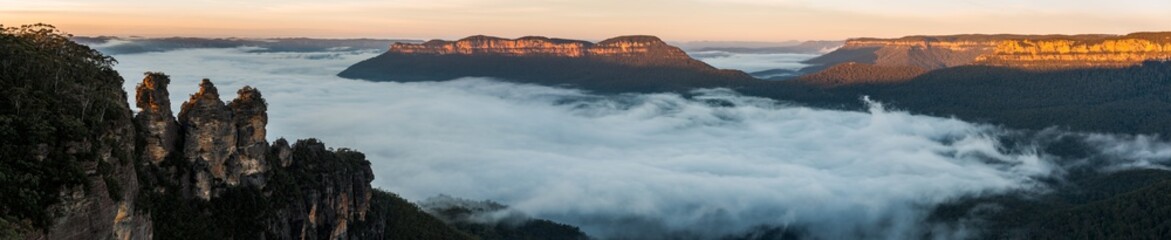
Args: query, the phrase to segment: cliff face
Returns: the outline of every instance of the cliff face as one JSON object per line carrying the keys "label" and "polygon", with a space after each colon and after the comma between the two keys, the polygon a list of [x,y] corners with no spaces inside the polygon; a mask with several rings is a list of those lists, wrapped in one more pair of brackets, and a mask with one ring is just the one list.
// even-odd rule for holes
{"label": "cliff face", "polygon": [[827,66],[847,62],[854,62],[890,66],[913,66],[929,70],[966,65],[983,65],[1035,70],[1048,70],[1103,67],[1114,68],[1138,65],[1145,61],[1171,59],[1171,32],[1163,33],[1138,33],[1121,36],[1109,35],[965,35],[943,36],[917,36],[894,39],[851,39],[839,50],[811,60],[808,62]]}
{"label": "cliff face", "polygon": [[643,92],[676,91],[701,87],[731,87],[736,83],[756,80],[747,74],[739,71],[717,69],[705,63],[691,58],[682,50],[652,36],[622,36],[594,43],[584,41],[533,37],[510,39],[482,36],[474,36],[455,41],[432,40],[421,44],[396,43],[384,54],[354,65],[337,75],[347,78],[380,81],[440,81],[463,77],[490,77],[520,82],[563,86],[567,85],[595,91],[612,92]]}
{"label": "cliff face", "polygon": [[91,49],[72,42],[50,26],[37,24],[17,27],[0,27],[0,239],[148,239],[152,237],[151,218],[137,209],[139,184],[137,170],[135,127],[122,85],[122,79],[112,68],[113,60]]}
{"label": "cliff face", "polygon": [[686,53],[680,49],[668,45],[657,37],[649,36],[622,36],[602,41],[596,44],[585,41],[547,38],[543,37],[524,37],[516,39],[508,39],[479,35],[455,41],[432,40],[421,44],[399,43],[394,43],[388,52],[402,54],[461,55],[535,56],[580,58],[599,57],[603,58],[616,57],[630,57],[641,56],[655,58],[667,58],[682,59],[687,58]]}
{"label": "cliff face", "polygon": [[1008,40],[999,42],[991,54],[981,55],[975,59],[977,64],[1012,67],[1054,69],[1100,67],[1118,68],[1137,65],[1145,61],[1171,59],[1171,33],[1163,34],[1133,34],[1124,36],[1082,40],[1068,39],[1030,40],[1026,39]]}

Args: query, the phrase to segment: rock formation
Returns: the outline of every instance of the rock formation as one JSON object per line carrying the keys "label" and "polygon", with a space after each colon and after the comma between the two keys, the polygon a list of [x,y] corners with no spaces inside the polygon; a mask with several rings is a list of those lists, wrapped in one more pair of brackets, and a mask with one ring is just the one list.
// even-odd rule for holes
{"label": "rock formation", "polygon": [[137,86],[136,105],[141,110],[134,119],[142,126],[144,144],[142,156],[147,162],[158,164],[166,158],[168,153],[173,152],[177,141],[178,125],[171,109],[169,92],[167,88],[170,82],[169,77],[163,74],[153,73],[147,73],[142,83]]}
{"label": "rock formation", "polygon": [[465,55],[539,56],[572,57],[606,57],[652,55],[659,58],[687,58],[686,52],[668,45],[656,37],[652,36],[622,36],[602,41],[596,44],[585,41],[550,38],[532,36],[515,39],[507,39],[489,36],[477,35],[454,41],[432,40],[421,44],[401,43],[395,43],[391,45],[389,52],[403,54],[423,54],[446,55],[456,54]]}
{"label": "rock formation", "polygon": [[596,43],[584,41],[536,37],[524,37],[516,39],[507,39],[484,36],[474,36],[455,41],[432,40],[421,44],[396,43],[384,54],[354,65],[337,75],[347,78],[380,81],[441,81],[464,77],[491,77],[512,81],[560,86],[567,85],[602,92],[640,92],[685,91],[692,88],[738,86],[756,79],[741,71],[717,69],[703,62],[691,58],[682,50],[652,36],[625,36],[612,38]]}
{"label": "rock formation", "polygon": [[233,114],[233,119],[236,129],[236,149],[239,154],[234,162],[229,165],[228,183],[238,183],[242,182],[247,185],[262,187],[264,182],[263,174],[267,169],[267,163],[265,159],[269,146],[266,140],[267,110],[267,104],[261,96],[260,92],[254,88],[246,86],[238,91],[238,97],[228,105]]}
{"label": "rock formation", "polygon": [[[312,139],[299,141],[291,146],[282,138],[270,147],[266,139],[267,105],[259,90],[247,86],[239,90],[237,98],[225,105],[213,83],[206,79],[201,82],[199,91],[183,104],[178,118],[179,128],[164,127],[173,119],[165,116],[170,112],[154,108],[168,106],[166,86],[168,76],[151,72],[138,87],[138,105],[145,109],[137,115],[144,127],[139,134],[150,140],[164,139],[153,136],[178,136],[179,142],[171,141],[173,145],[165,145],[166,141],[148,141],[142,151],[143,156],[161,170],[164,181],[175,181],[181,190],[182,199],[216,202],[226,192],[236,188],[264,189],[269,194],[288,198],[288,205],[273,211],[276,218],[266,220],[265,237],[275,239],[346,239],[350,234],[350,223],[365,220],[370,204],[372,190],[369,184],[374,176],[363,154],[353,151],[327,149],[321,142]],[[301,184],[299,179],[282,178],[285,182],[269,183],[266,177],[274,171],[284,174],[310,174],[312,180]],[[173,155],[185,164],[163,164],[154,157]],[[378,229],[360,229],[365,236]],[[274,183],[278,189],[264,188]],[[287,193],[293,190],[299,194]]]}
{"label": "rock formation", "polygon": [[209,199],[218,194],[213,192],[213,188],[221,188],[225,185],[231,186],[238,185],[231,179],[238,179],[238,176],[229,176],[228,165],[236,163],[238,159],[236,126],[232,120],[232,110],[225,105],[220,99],[218,91],[210,81],[204,79],[200,84],[200,88],[188,101],[183,104],[178,118],[184,134],[183,158],[193,165],[194,170],[189,178],[194,196],[204,199]]}
{"label": "rock formation", "polygon": [[267,108],[259,91],[246,86],[231,104],[223,104],[213,83],[204,80],[199,91],[183,105],[178,120],[172,115],[168,89],[170,77],[150,71],[136,89],[135,105],[141,109],[135,118],[122,87],[123,78],[112,68],[114,59],[69,40],[68,36],[47,25],[39,24],[0,29],[0,46],[6,57],[0,59],[0,93],[5,96],[0,103],[0,192],[0,239],[54,240],[123,239],[383,239],[389,236],[410,239],[467,239],[471,237],[428,216],[412,204],[392,194],[370,188],[374,176],[364,155],[349,149],[332,149],[313,139],[299,141],[291,146],[281,138],[271,148],[266,140]]}
{"label": "rock formation", "polygon": [[807,62],[827,67],[846,62],[873,64],[881,66],[912,66],[928,70],[967,65],[981,65],[1007,67],[1030,70],[1056,70],[1078,68],[1118,68],[1138,65],[1145,61],[1171,59],[1171,32],[1155,33],[1135,33],[1121,36],[1115,35],[963,35],[941,36],[914,36],[892,39],[861,38],[848,40],[844,46],[835,51]]}
{"label": "rock formation", "polygon": [[1134,66],[1146,61],[1171,59],[1171,33],[1137,33],[1123,36],[1088,39],[1064,38],[1036,40],[1024,39],[1007,40],[997,43],[993,53],[980,56],[975,59],[977,64],[1033,69],[1060,69],[1102,67],[1115,68]]}
{"label": "rock formation", "polygon": [[421,44],[401,43],[393,43],[388,53],[407,55],[449,55],[480,56],[538,57],[576,58],[589,59],[633,66],[655,66],[710,67],[689,57],[683,50],[669,45],[655,36],[621,36],[594,43],[583,41],[530,36],[516,39],[508,39],[478,35],[455,41],[432,40]]}

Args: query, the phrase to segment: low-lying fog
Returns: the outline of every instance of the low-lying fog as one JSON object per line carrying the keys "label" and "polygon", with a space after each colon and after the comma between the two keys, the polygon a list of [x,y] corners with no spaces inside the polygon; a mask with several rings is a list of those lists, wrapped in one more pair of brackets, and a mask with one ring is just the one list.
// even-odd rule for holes
{"label": "low-lying fog", "polygon": [[[269,103],[269,139],[316,137],[333,147],[351,147],[366,153],[377,175],[374,185],[416,201],[440,194],[501,202],[530,215],[578,226],[592,236],[642,238],[681,233],[705,238],[738,233],[757,226],[798,226],[814,236],[829,239],[864,237],[883,238],[910,238],[925,230],[924,215],[936,204],[962,196],[1045,188],[1035,179],[1062,174],[1049,155],[1026,148],[1002,146],[996,138],[1007,130],[950,119],[910,115],[873,104],[869,113],[811,109],[716,89],[702,90],[694,99],[672,94],[593,95],[576,90],[507,83],[476,77],[445,82],[379,83],[344,79],[333,76],[350,64],[378,55],[374,52],[267,53],[237,49],[192,49],[115,56],[131,96],[144,71],[160,71],[171,75],[172,106],[177,110],[204,77],[216,83],[226,101],[235,97],[234,91],[247,84],[259,88]],[[1156,167],[1171,155],[1166,144],[1147,138],[1129,138],[1120,143],[1115,136],[1092,135],[1110,144],[1109,150],[1131,158],[1118,166]],[[719,67],[753,70],[768,68],[795,59],[784,56],[736,56],[704,59]],[[963,228],[943,231],[963,235]]]}

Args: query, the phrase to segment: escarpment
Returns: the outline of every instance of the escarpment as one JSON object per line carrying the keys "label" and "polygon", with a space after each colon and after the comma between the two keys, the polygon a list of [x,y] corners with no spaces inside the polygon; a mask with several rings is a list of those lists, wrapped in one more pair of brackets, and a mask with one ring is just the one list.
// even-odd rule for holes
{"label": "escarpment", "polygon": [[465,77],[488,77],[510,81],[560,86],[572,86],[600,92],[640,92],[683,91],[699,87],[736,87],[757,79],[741,71],[718,69],[690,57],[682,50],[652,36],[622,36],[594,43],[584,41],[537,37],[524,37],[516,39],[507,39],[484,36],[473,36],[456,41],[434,40],[419,44],[397,43],[392,45],[386,53],[351,66],[337,75],[347,78],[377,81],[442,81]]}
{"label": "escarpment", "polygon": [[[1171,60],[1171,32],[1156,33],[1137,33],[1126,35],[965,35],[939,36],[912,36],[894,39],[861,38],[848,40],[843,47],[833,52],[805,61],[814,66],[801,70],[807,75],[797,78],[798,82],[821,86],[906,82],[926,72],[958,67],[988,67],[1035,72],[1047,72],[1086,69],[1118,69],[1139,66],[1146,62]],[[857,64],[849,67],[835,67],[847,63]],[[888,76],[902,76],[896,79],[889,79]],[[866,71],[856,71],[861,67],[865,67]]]}
{"label": "escarpment", "polygon": [[1144,62],[1171,59],[1171,32],[1137,33],[1125,35],[964,35],[940,36],[914,36],[892,39],[861,38],[848,40],[844,46],[836,51],[808,61],[826,67],[846,62],[873,64],[883,66],[910,66],[929,70],[968,65],[1007,67],[1026,70],[1061,70],[1081,68],[1119,68],[1139,65]]}
{"label": "escarpment", "polygon": [[[432,40],[421,44],[401,43],[393,43],[388,52],[400,54],[455,55],[531,56],[610,59],[620,62],[630,57],[641,57],[661,59],[689,59],[685,52],[678,48],[669,45],[656,37],[650,36],[625,36],[613,38],[596,43],[585,41],[530,36],[516,39],[508,39],[478,35],[455,41]],[[653,62],[631,62],[632,64],[643,63],[648,64]],[[652,63],[675,63],[669,61]]]}
{"label": "escarpment", "polygon": [[1033,69],[1100,68],[1116,68],[1134,66],[1146,61],[1163,60],[1171,60],[1171,33],[1138,33],[1124,36],[1112,37],[1107,37],[1099,39],[1070,39],[1066,38],[1039,40],[1020,39],[1003,41],[999,42],[991,54],[979,56],[975,60],[977,64]]}

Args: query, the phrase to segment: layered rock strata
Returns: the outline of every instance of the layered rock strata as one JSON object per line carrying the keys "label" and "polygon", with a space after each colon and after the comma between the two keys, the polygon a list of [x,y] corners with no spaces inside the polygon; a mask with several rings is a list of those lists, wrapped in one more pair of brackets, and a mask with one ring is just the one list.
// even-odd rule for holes
{"label": "layered rock strata", "polygon": [[836,51],[808,62],[828,66],[846,62],[853,62],[889,66],[911,66],[929,70],[966,65],[982,65],[1035,70],[1050,70],[1080,68],[1115,68],[1139,65],[1146,61],[1171,60],[1171,32],[1154,33],[1136,33],[1125,35],[964,35],[940,36],[915,36],[892,39],[860,38],[848,40],[844,46]]}

